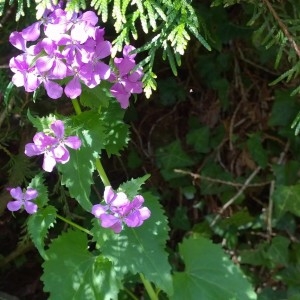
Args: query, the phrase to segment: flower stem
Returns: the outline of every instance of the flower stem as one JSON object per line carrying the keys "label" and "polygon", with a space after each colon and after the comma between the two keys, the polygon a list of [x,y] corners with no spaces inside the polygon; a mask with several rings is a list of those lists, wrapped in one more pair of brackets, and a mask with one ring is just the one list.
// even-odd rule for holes
{"label": "flower stem", "polygon": [[105,186],[109,186],[111,185],[109,180],[103,167],[101,162],[99,158],[97,158],[95,163],[96,165],[97,170],[102,181]]}
{"label": "flower stem", "polygon": [[89,231],[83,227],[77,224],[70,220],[65,218],[58,214],[57,213],[57,218],[74,227],[80,230],[81,231],[82,231],[91,236],[93,236],[93,234]]}
{"label": "flower stem", "polygon": [[139,300],[131,291],[126,288],[124,288],[124,291],[134,300]]}
{"label": "flower stem", "polygon": [[82,113],[81,108],[77,99],[75,98],[76,99],[72,99],[72,103],[75,111],[77,115],[80,115]]}
{"label": "flower stem", "polygon": [[151,300],[158,300],[158,297],[155,292],[151,284],[148,280],[146,280],[142,273],[140,273],[140,277]]}

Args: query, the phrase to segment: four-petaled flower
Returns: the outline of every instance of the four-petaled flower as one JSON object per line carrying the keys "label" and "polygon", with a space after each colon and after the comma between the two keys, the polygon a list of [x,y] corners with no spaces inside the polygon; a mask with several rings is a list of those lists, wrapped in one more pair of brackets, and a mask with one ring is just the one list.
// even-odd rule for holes
{"label": "four-petaled flower", "polygon": [[57,120],[51,124],[50,128],[52,129],[53,135],[47,135],[43,132],[39,132],[34,135],[33,139],[33,143],[29,143],[25,145],[25,153],[28,157],[44,154],[43,166],[41,167],[46,171],[50,173],[53,169],[57,162],[58,163],[64,164],[68,162],[70,158],[69,150],[65,146],[75,149],[79,149],[81,145],[81,141],[78,136],[74,136],[64,137],[65,128],[64,130],[64,124],[61,120]]}
{"label": "four-petaled flower", "polygon": [[112,229],[115,233],[119,233],[122,231],[124,222],[128,227],[138,227],[142,225],[144,221],[149,218],[151,214],[150,210],[146,207],[142,207],[144,202],[144,198],[140,195],[135,196],[130,202],[125,193],[121,192],[115,193],[111,186],[105,186],[104,197],[105,205],[99,204],[94,205],[91,212],[94,216],[100,220],[102,227]]}
{"label": "four-petaled flower", "polygon": [[114,74],[113,72],[108,80],[114,83],[110,90],[111,94],[115,97],[120,104],[123,109],[126,109],[129,105],[129,99],[131,94],[135,94],[142,93],[142,89],[143,85],[141,79],[143,75],[142,69],[139,68],[133,72],[133,70],[136,66],[135,59],[136,54],[131,54],[131,52],[136,49],[130,45],[126,45],[123,49],[123,58],[115,58],[114,62],[116,70]]}
{"label": "four-petaled flower", "polygon": [[20,209],[24,206],[25,209],[28,214],[33,214],[37,212],[38,206],[34,203],[31,201],[38,197],[38,193],[36,189],[30,188],[23,192],[21,188],[19,187],[15,187],[17,188],[13,188],[9,189],[11,196],[16,200],[8,202],[7,206],[8,210],[12,211],[12,212],[16,211]]}

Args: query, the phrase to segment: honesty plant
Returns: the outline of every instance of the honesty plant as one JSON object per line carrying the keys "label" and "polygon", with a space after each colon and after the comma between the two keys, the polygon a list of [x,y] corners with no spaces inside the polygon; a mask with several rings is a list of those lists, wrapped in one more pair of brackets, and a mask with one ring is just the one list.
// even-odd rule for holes
{"label": "honesty plant", "polygon": [[[149,177],[148,175],[122,183],[117,181],[114,189],[100,160],[101,152],[106,151],[108,155],[121,153],[129,139],[128,125],[123,120],[125,109],[129,107],[131,94],[143,93],[143,69],[136,64],[136,48],[131,45],[125,45],[122,52],[123,57],[112,57],[112,45],[105,37],[105,29],[98,26],[98,16],[92,11],[73,13],[65,11],[62,3],[55,5],[51,3],[41,19],[21,31],[12,32],[9,39],[11,44],[23,52],[10,60],[9,65],[13,73],[12,81],[15,86],[24,88],[26,92],[34,92],[43,87],[50,99],[70,98],[76,114],[64,116],[57,113],[46,116],[34,117],[28,110],[28,117],[37,130],[32,142],[25,144],[25,154],[30,157],[43,155],[42,171],[33,178],[25,192],[19,187],[10,189],[10,194],[16,200],[8,202],[7,207],[10,211],[17,211],[23,207],[30,216],[27,223],[28,232],[40,254],[45,259],[42,278],[45,292],[50,292],[50,299],[118,299],[118,295],[121,290],[128,290],[126,284],[135,280],[132,276],[138,274],[151,300],[158,300],[158,292],[165,293],[164,298],[175,299],[178,291],[174,291],[172,287],[185,286],[195,287],[197,294],[208,295],[207,299],[214,299],[209,295],[223,295],[224,290],[218,287],[211,292],[208,288],[194,284],[193,273],[198,276],[198,272],[179,272],[172,276],[168,255],[165,249],[169,229],[166,217],[160,204],[158,196],[142,191],[141,187]],[[226,299],[255,299],[251,288],[234,265],[222,258],[221,278],[229,289]],[[55,186],[64,186],[63,191],[67,190],[66,195],[75,200],[73,204],[66,203],[68,218],[60,215],[56,199],[49,198],[47,184],[47,179],[56,166],[59,182]],[[75,229],[64,232],[50,242],[46,240],[49,229],[54,226],[57,220],[62,220]],[[77,223],[69,217],[74,215],[78,216],[82,210],[89,213],[76,219]],[[201,262],[193,252],[193,268]],[[241,291],[233,284],[237,280],[244,286]],[[209,282],[218,281],[214,271],[209,274],[213,279]],[[226,268],[232,272],[224,277],[222,273]],[[98,175],[104,185],[99,184]],[[49,186],[53,186],[53,182],[48,182]],[[206,244],[199,239],[199,243]],[[214,253],[221,253],[220,249]]]}

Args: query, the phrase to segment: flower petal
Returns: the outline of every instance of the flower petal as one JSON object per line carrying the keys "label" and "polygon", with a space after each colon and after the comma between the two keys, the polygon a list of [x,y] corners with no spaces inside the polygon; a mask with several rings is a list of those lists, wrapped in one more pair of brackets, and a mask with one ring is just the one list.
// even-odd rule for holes
{"label": "flower petal", "polygon": [[44,82],[44,86],[48,96],[52,99],[57,99],[61,97],[63,93],[63,88],[57,83],[49,80],[45,80]]}
{"label": "flower petal", "polygon": [[136,227],[140,226],[143,222],[143,220],[141,218],[139,211],[133,211],[133,212],[128,215],[128,216],[124,218],[124,221],[128,227]]}
{"label": "flower petal", "polygon": [[151,212],[147,207],[143,207],[140,209],[139,210],[141,218],[143,221],[147,219],[151,216]]}
{"label": "flower petal", "polygon": [[23,202],[22,204],[22,201],[10,201],[9,203],[8,201],[7,208],[7,209],[11,211],[15,211],[19,210],[22,206]]}
{"label": "flower petal", "polygon": [[37,212],[38,206],[36,204],[29,201],[25,201],[24,205],[25,209],[28,214],[33,214]]}
{"label": "flower petal", "polygon": [[70,80],[68,84],[66,86],[64,91],[68,98],[74,99],[78,97],[81,93],[81,85],[78,77],[76,76],[71,80]]}
{"label": "flower petal", "polygon": [[107,204],[110,204],[117,196],[117,194],[116,194],[111,186],[106,186],[104,192],[104,199]]}
{"label": "flower petal", "polygon": [[21,33],[16,31],[15,31],[10,34],[9,39],[10,43],[15,47],[20,50],[26,51],[26,42],[23,37]]}
{"label": "flower petal", "polygon": [[54,157],[57,163],[58,162],[64,164],[68,162],[70,158],[70,156],[69,152],[66,147],[62,146],[64,145],[60,145],[56,147],[52,150],[52,152]]}
{"label": "flower petal", "polygon": [[47,172],[52,172],[53,169],[56,164],[56,160],[55,159],[51,153],[46,152],[44,155],[43,165],[42,168]]}
{"label": "flower petal", "polygon": [[40,34],[40,28],[41,22],[39,21],[37,22],[36,22],[24,29],[23,29],[21,33],[23,38],[27,41],[35,41],[39,38]]}
{"label": "flower petal", "polygon": [[117,195],[110,204],[111,206],[116,207],[118,208],[129,204],[130,202],[127,197],[125,193],[121,192],[118,192]]}
{"label": "flower petal", "polygon": [[21,188],[19,187],[15,187],[17,188],[12,188],[10,191],[11,196],[15,199],[21,201],[23,201],[23,193]]}
{"label": "flower petal", "polygon": [[92,208],[92,209],[91,213],[97,218],[98,218],[107,211],[108,207],[100,204],[96,204],[98,205],[94,205]]}
{"label": "flower petal", "polygon": [[108,228],[114,225],[115,223],[120,222],[120,219],[119,218],[114,216],[115,215],[109,215],[111,214],[103,213],[105,214],[101,214],[99,220],[100,218],[101,224],[101,226],[105,228]]}
{"label": "flower petal", "polygon": [[69,147],[73,149],[79,149],[81,146],[81,139],[80,141],[79,137],[75,136],[70,136],[64,140],[64,144]]}
{"label": "flower petal", "polygon": [[32,188],[28,188],[24,195],[24,200],[29,201],[34,199],[38,197],[38,193],[37,190],[36,190]]}
{"label": "flower petal", "polygon": [[65,128],[64,130],[64,124],[61,120],[57,120],[53,122],[50,126],[50,127],[54,133],[55,135],[58,139],[63,139],[64,137]]}
{"label": "flower petal", "polygon": [[25,152],[24,150],[25,155],[29,156],[30,157],[42,154],[44,151],[39,147],[38,147],[33,143],[29,143],[25,145]]}

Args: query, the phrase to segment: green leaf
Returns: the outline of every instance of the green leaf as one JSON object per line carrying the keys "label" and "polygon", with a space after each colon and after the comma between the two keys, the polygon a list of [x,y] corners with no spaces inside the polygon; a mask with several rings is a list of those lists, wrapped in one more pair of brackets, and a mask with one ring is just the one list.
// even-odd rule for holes
{"label": "green leaf", "polygon": [[97,109],[101,106],[106,107],[108,106],[109,102],[113,98],[109,91],[109,89],[111,85],[111,83],[102,81],[101,84],[96,86],[95,88],[91,89],[83,85],[82,90],[82,92],[80,96],[80,103],[84,106]]}
{"label": "green leaf", "polygon": [[259,244],[257,244],[255,249],[247,249],[240,251],[240,259],[242,264],[249,264],[255,266],[267,266],[268,261],[267,261],[265,252],[266,253],[265,249],[267,244],[268,243],[264,242]]}
{"label": "green leaf", "polygon": [[296,99],[295,97],[291,97],[290,95],[290,91],[282,91],[276,90],[275,93],[275,100],[274,104],[272,108],[271,116],[268,122],[270,126],[285,126],[290,127],[290,126],[295,118],[297,113],[299,110],[299,104],[297,104]]}
{"label": "green leaf", "polygon": [[267,166],[268,162],[268,158],[267,153],[264,149],[262,145],[262,141],[261,137],[259,133],[249,134],[249,138],[247,141],[247,147],[252,157],[255,161],[260,167],[264,168]]}
{"label": "green leaf", "polygon": [[9,104],[10,96],[12,91],[15,86],[12,82],[9,82],[9,83],[6,88],[5,90],[4,97],[4,102],[6,106]]}
{"label": "green leaf", "polygon": [[129,272],[134,274],[138,273],[142,273],[147,280],[151,281],[159,288],[163,290],[168,294],[172,294],[172,282],[170,273],[171,269],[168,260],[168,255],[165,249],[169,230],[165,216],[157,198],[149,193],[143,193],[145,201],[144,206],[148,207],[151,211],[151,217],[143,223],[143,225],[137,228],[130,228],[126,227],[120,234],[115,234],[112,230],[101,228],[97,220],[95,221],[92,230],[95,240],[100,246],[101,253],[111,261],[112,261],[116,269],[125,274]]}
{"label": "green leaf", "polygon": [[202,153],[208,153],[210,150],[210,135],[211,137],[210,131],[208,126],[204,126],[202,127],[197,129],[193,129],[189,131],[186,137],[187,144],[193,146],[193,147],[197,152]]}
{"label": "green leaf", "polygon": [[290,212],[299,217],[300,217],[300,184],[296,184],[298,185],[288,186],[277,186],[273,194],[274,204],[276,213],[279,219],[282,215],[287,212]]}
{"label": "green leaf", "polygon": [[81,147],[77,150],[69,149],[70,155],[70,161],[65,164],[58,164],[57,167],[62,174],[61,183],[68,188],[71,196],[75,198],[78,202],[85,210],[90,211],[92,205],[89,198],[90,194],[91,185],[93,182],[92,176],[95,169],[95,159],[99,156],[99,152],[104,148],[105,135],[100,113],[94,111],[88,111],[80,114],[80,115],[73,117],[74,126],[82,127],[82,131],[78,133],[82,143]]}
{"label": "green leaf", "polygon": [[70,230],[60,236],[52,242],[49,248],[46,252],[48,259],[43,264],[44,273],[41,278],[44,283],[44,291],[50,293],[49,300],[68,299],[78,300],[113,299],[117,299],[118,292],[121,287],[120,278],[120,273],[117,274],[111,263],[101,256],[93,256],[88,250],[88,241],[86,235],[82,232]]}
{"label": "green leaf", "polygon": [[124,123],[123,119],[125,110],[121,108],[119,103],[116,101],[111,101],[108,108],[105,108],[102,110],[100,119],[104,128],[105,136],[103,140],[104,146],[108,155],[108,156],[113,155],[119,155],[120,151],[124,149],[127,144],[129,140],[129,126]]}
{"label": "green leaf", "polygon": [[288,160],[288,161],[281,165],[275,164],[272,165],[272,169],[276,179],[276,184],[279,185],[287,185],[285,186],[296,184],[299,179],[299,176],[300,162],[296,160]]}
{"label": "green leaf", "polygon": [[135,197],[138,194],[141,187],[150,176],[150,174],[147,174],[142,177],[136,178],[126,182],[121,185],[120,184],[119,190],[124,192],[127,195],[128,199],[132,200],[134,196]]}
{"label": "green leaf", "polygon": [[92,138],[90,131],[84,129],[80,135],[79,135],[82,143],[81,148],[77,150],[70,149],[70,161],[65,164],[58,164],[56,168],[62,173],[61,184],[66,186],[69,190],[71,196],[77,200],[78,202],[85,210],[90,211],[92,206],[89,198],[90,194],[91,185],[93,182],[92,175],[95,169],[94,163],[95,159],[94,151],[98,148],[93,144],[96,140]]}
{"label": "green leaf", "polygon": [[168,180],[175,177],[178,177],[178,175],[174,173],[174,169],[177,168],[187,167],[193,165],[194,162],[193,159],[188,156],[184,151],[181,146],[181,144],[179,140],[177,140],[164,147],[159,148],[156,153],[157,160],[158,162],[158,166],[161,168],[164,178]]}
{"label": "green leaf", "polygon": [[43,175],[42,173],[38,174],[31,180],[31,181],[28,187],[35,189],[38,191],[38,196],[35,201],[36,204],[38,204],[39,208],[46,205],[48,201],[48,192],[47,188],[44,184],[44,180]]}
{"label": "green leaf", "polygon": [[201,237],[196,239],[188,238],[179,247],[179,251],[185,263],[185,272],[175,272],[173,277],[174,281],[174,293],[170,299],[175,300],[189,299],[190,300],[214,300],[218,299],[227,300],[244,300],[257,299],[255,292],[240,269],[229,259],[220,246],[212,243],[211,241]]}
{"label": "green leaf", "polygon": [[50,124],[56,120],[55,116],[52,114],[46,117],[34,117],[31,113],[29,109],[28,108],[27,115],[27,116],[30,121],[37,130],[40,131],[49,130]]}
{"label": "green leaf", "polygon": [[277,236],[273,238],[270,246],[266,253],[266,256],[272,265],[272,267],[280,266],[285,265],[285,267],[288,263],[289,255],[289,247],[290,243],[289,239],[286,238],[282,236]]}
{"label": "green leaf", "polygon": [[33,242],[38,250],[41,256],[45,259],[47,259],[47,256],[44,249],[45,244],[44,240],[47,236],[49,229],[50,228],[54,225],[56,217],[56,210],[57,209],[52,206],[47,206],[47,207],[39,209],[36,213],[30,216],[27,224],[28,226],[28,231],[31,237]]}

